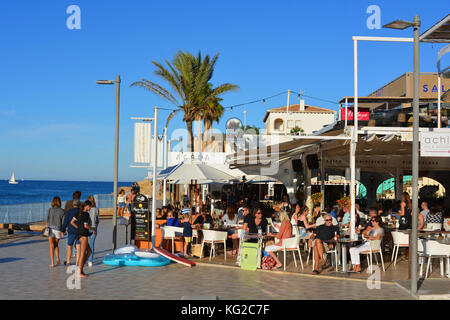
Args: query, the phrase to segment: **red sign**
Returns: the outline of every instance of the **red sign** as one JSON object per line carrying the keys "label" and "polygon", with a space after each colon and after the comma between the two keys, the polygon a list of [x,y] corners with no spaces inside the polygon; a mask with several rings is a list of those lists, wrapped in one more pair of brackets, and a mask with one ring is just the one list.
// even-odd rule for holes
{"label": "red sign", "polygon": [[[368,108],[358,108],[358,121],[368,121],[369,119],[370,109]],[[347,108],[347,120],[351,121],[354,120],[354,109],[353,107],[351,108]],[[345,120],[345,108],[342,108],[341,116],[341,120]]]}

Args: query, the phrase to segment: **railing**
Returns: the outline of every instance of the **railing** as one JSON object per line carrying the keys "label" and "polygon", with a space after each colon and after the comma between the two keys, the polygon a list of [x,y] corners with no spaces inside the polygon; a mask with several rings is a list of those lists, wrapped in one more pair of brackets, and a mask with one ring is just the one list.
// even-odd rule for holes
{"label": "railing", "polygon": [[[4,205],[0,206],[0,223],[8,223],[25,224],[33,222],[46,221],[46,218],[48,210],[51,206],[51,202],[43,202],[39,203],[18,204],[12,205]],[[94,195],[95,200],[98,208],[112,208],[114,203],[112,194],[100,194],[98,195]],[[65,205],[65,200],[62,204],[63,209]]]}

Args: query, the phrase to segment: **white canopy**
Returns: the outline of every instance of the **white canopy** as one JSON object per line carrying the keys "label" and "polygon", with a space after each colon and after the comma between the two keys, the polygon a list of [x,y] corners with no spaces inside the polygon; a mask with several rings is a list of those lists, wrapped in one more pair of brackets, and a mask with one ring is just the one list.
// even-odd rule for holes
{"label": "white canopy", "polygon": [[226,183],[234,177],[222,171],[208,165],[198,162],[187,162],[185,161],[178,165],[166,175],[159,176],[160,179],[165,179],[175,184],[189,184],[192,180],[196,180],[198,184],[221,183]]}

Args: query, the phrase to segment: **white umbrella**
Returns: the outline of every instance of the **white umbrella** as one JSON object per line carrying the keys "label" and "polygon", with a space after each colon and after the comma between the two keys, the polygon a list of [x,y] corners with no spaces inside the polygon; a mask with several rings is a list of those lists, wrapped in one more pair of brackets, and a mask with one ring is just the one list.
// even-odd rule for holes
{"label": "white umbrella", "polygon": [[198,184],[221,183],[226,183],[234,177],[222,171],[208,165],[202,163],[196,162],[183,162],[174,168],[166,175],[160,175],[159,178],[168,180],[172,183],[177,184],[190,184],[192,180],[196,180]]}

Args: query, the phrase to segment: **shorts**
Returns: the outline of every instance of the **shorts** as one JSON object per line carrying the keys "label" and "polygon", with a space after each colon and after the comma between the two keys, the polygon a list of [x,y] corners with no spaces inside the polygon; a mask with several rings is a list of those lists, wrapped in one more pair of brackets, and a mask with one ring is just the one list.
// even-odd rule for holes
{"label": "shorts", "polygon": [[67,243],[69,246],[73,246],[74,244],[77,245],[75,244],[80,244],[79,240],[78,239],[78,234],[76,234],[68,233],[67,239]]}
{"label": "shorts", "polygon": [[[327,252],[331,249],[330,248],[329,243],[322,241],[321,241],[324,249],[326,253]],[[319,239],[317,238],[313,240],[312,243],[312,247],[314,247],[316,242],[316,240],[321,240]]]}
{"label": "shorts", "polygon": [[191,243],[192,241],[192,237],[184,237],[185,242],[187,243]]}
{"label": "shorts", "polygon": [[57,239],[61,239],[61,231],[51,228],[50,229],[49,237],[55,238]]}
{"label": "shorts", "polygon": [[124,202],[120,202],[119,204],[118,202],[118,207],[121,208],[125,208],[126,206]]}

